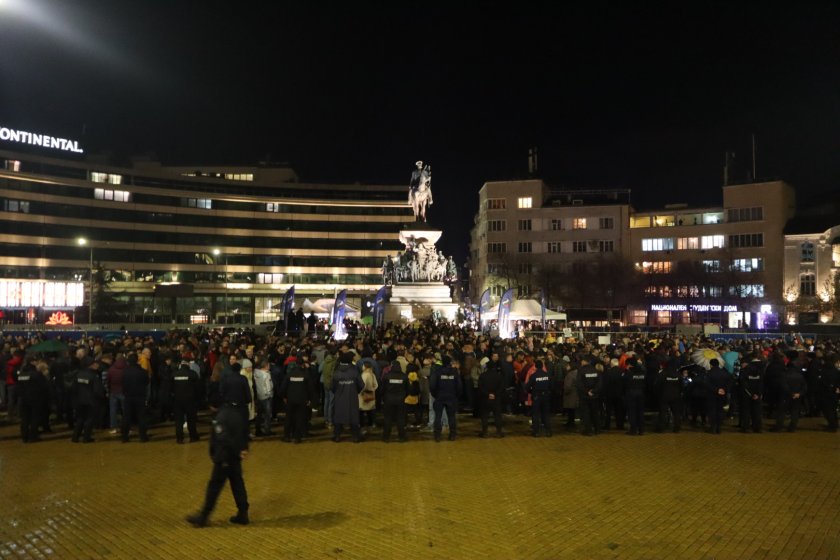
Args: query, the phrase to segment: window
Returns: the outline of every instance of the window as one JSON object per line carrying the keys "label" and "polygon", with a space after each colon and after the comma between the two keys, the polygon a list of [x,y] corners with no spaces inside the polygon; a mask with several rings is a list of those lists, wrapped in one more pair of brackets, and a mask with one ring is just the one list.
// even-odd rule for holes
{"label": "window", "polygon": [[718,286],[710,286],[704,289],[709,297],[717,298],[722,296],[723,292],[722,287]]}
{"label": "window", "polygon": [[532,243],[530,242],[519,242],[518,247],[518,252],[521,253],[531,253],[532,251]]}
{"label": "window", "polygon": [[764,284],[741,284],[739,285],[731,286],[729,289],[729,295],[739,297],[764,297]]}
{"label": "window", "polygon": [[750,208],[733,208],[729,209],[727,215],[729,223],[730,222],[758,221],[763,220],[763,207],[752,207]]}
{"label": "window", "polygon": [[801,243],[801,262],[814,262],[814,247],[813,243],[809,242]]}
{"label": "window", "polygon": [[226,180],[241,181],[253,181],[253,173],[225,173],[224,177]]}
{"label": "window", "polygon": [[751,272],[764,270],[763,265],[763,258],[747,258],[745,259],[734,259],[732,262],[732,270],[742,272]]}
{"label": "window", "polygon": [[491,287],[491,294],[494,296],[499,297],[503,296],[503,295],[506,290],[505,286],[497,285],[495,285]]}
{"label": "window", "polygon": [[504,210],[506,207],[506,199],[502,198],[492,198],[487,200],[487,210]]}
{"label": "window", "polygon": [[752,234],[743,234],[729,235],[729,244],[731,248],[756,247],[763,247],[763,233],[754,233]]}
{"label": "window", "polygon": [[212,199],[204,199],[189,198],[185,199],[185,206],[192,208],[208,209],[212,209]]}
{"label": "window", "polygon": [[816,278],[814,273],[805,273],[800,275],[800,296],[812,296],[816,295]]}
{"label": "window", "polygon": [[496,263],[488,263],[487,273],[490,275],[496,275],[501,273],[502,267],[500,264]]}
{"label": "window", "polygon": [[561,251],[561,243],[559,242],[548,242],[547,245],[547,252],[550,253],[560,253]]}
{"label": "window", "polygon": [[674,246],[674,238],[651,238],[651,239],[642,239],[642,251],[652,251],[673,250]]}
{"label": "window", "polygon": [[488,223],[488,231],[492,232],[505,231],[506,229],[506,220],[489,220]]}
{"label": "window", "polygon": [[524,298],[528,297],[531,293],[531,290],[529,285],[521,285],[517,287],[517,297],[520,298]]}
{"label": "window", "polygon": [[271,203],[266,203],[266,211],[269,212],[279,212],[280,210],[280,206],[282,206],[278,203],[273,203],[269,202]]}
{"label": "window", "polygon": [[518,208],[521,209],[528,209],[532,208],[532,197],[519,197],[518,200]]}
{"label": "window", "polygon": [[558,231],[563,230],[562,223],[562,219],[551,219],[551,230],[556,231]]}
{"label": "window", "polygon": [[724,248],[724,235],[711,235],[709,236],[703,236],[700,238],[701,244],[701,249]]}
{"label": "window", "polygon": [[283,273],[257,273],[257,284],[276,284],[283,283],[284,275]]}
{"label": "window", "polygon": [[518,230],[521,231],[531,231],[532,229],[532,220],[530,219],[522,219],[518,220]]}
{"label": "window", "polygon": [[700,249],[699,237],[685,237],[677,239],[677,250],[683,250]]}
{"label": "window", "polygon": [[123,202],[130,202],[130,193],[126,191],[97,188],[94,192],[95,199],[100,200]]}
{"label": "window", "polygon": [[703,260],[702,263],[704,270],[709,273],[715,273],[720,272],[721,269],[720,264],[720,260]]}
{"label": "window", "polygon": [[642,325],[647,323],[647,310],[633,310],[631,316],[630,322],[633,324]]}
{"label": "window", "polygon": [[599,240],[598,245],[599,243],[599,252],[604,253],[609,253],[614,252],[614,240]]}
{"label": "window", "polygon": [[90,181],[97,183],[106,183],[116,185],[122,184],[122,175],[116,174],[110,174],[99,172],[90,172]]}
{"label": "window", "polygon": [[610,217],[600,217],[599,220],[599,229],[614,229],[614,218]]}
{"label": "window", "polygon": [[688,286],[676,286],[676,297],[700,297],[700,291],[697,285],[690,285]]}
{"label": "window", "polygon": [[585,253],[586,251],[586,242],[584,241],[574,241],[572,247],[573,252],[576,253]]}
{"label": "window", "polygon": [[505,253],[506,251],[506,243],[502,242],[492,242],[488,244],[488,253],[492,254]]}
{"label": "window", "polygon": [[632,216],[630,219],[630,228],[640,228],[645,227],[643,228],[651,227],[651,216]]}
{"label": "window", "polygon": [[642,263],[642,269],[645,274],[666,274],[671,272],[672,268],[672,262],[668,261],[648,262],[647,261]]}
{"label": "window", "polygon": [[532,273],[533,269],[532,264],[530,263],[520,263],[518,267],[519,274],[526,274],[530,275]]}
{"label": "window", "polygon": [[9,171],[16,172],[20,172],[21,166],[21,162],[18,160],[5,160],[5,169]]}
{"label": "window", "polygon": [[573,218],[572,221],[572,229],[586,229],[586,218]]}
{"label": "window", "polygon": [[4,210],[10,212],[30,213],[30,201],[6,200],[3,204]]}

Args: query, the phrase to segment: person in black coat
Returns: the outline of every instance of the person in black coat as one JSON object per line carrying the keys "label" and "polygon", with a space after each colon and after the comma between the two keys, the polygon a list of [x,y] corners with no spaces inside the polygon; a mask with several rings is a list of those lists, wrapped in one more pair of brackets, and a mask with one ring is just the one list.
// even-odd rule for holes
{"label": "person in black coat", "polygon": [[781,431],[784,426],[785,408],[790,412],[790,420],[787,431],[792,432],[796,431],[801,410],[804,401],[803,397],[807,394],[807,386],[804,374],[804,369],[800,364],[798,352],[789,350],[786,354],[788,361],[785,369],[781,389],[781,394],[779,405],[775,410],[776,424],[770,431]]}
{"label": "person in black coat", "polygon": [[244,525],[249,524],[249,505],[242,470],[242,460],[247,459],[249,443],[246,430],[242,425],[242,415],[237,409],[229,405],[223,405],[213,422],[209,448],[213,469],[207,488],[203,507],[198,513],[189,516],[185,519],[196,527],[203,527],[207,525],[220,493],[226,482],[229,481],[238,512],[229,522]]}
{"label": "person in black coat", "polygon": [[722,424],[724,417],[724,406],[729,395],[731,386],[731,377],[726,370],[720,368],[719,360],[714,358],[709,361],[711,366],[707,376],[707,384],[708,388],[707,399],[709,422],[708,433],[720,434]]}
{"label": "person in black coat", "polygon": [[18,394],[19,400],[22,443],[31,443],[39,441],[38,425],[42,422],[44,414],[48,414],[50,395],[50,386],[49,382],[42,372],[36,366],[29,364],[21,370],[17,380]]}
{"label": "person in black coat", "polygon": [[410,386],[407,374],[402,371],[399,361],[394,361],[389,371],[384,375],[380,386],[383,390],[383,429],[382,438],[383,442],[389,442],[393,422],[397,423],[399,441],[406,442],[406,410],[405,399],[408,395]]}
{"label": "person in black coat", "polygon": [[314,396],[314,387],[306,370],[300,367],[297,362],[290,362],[286,369],[286,375],[279,386],[279,392],[286,406],[283,441],[289,442],[294,439],[294,443],[300,443],[304,433],[307,420],[307,411]]}
{"label": "person in black coat", "polygon": [[656,383],[656,391],[658,398],[659,412],[656,427],[656,432],[661,432],[665,429],[666,418],[670,412],[673,433],[680,432],[683,411],[682,398],[683,379],[678,369],[678,361],[673,357],[667,363],[665,367],[659,372]]}
{"label": "person in black coat", "polygon": [[762,406],[764,391],[764,364],[759,354],[755,352],[747,364],[739,370],[740,384],[740,397],[741,401],[739,425],[741,432],[746,432],[751,428],[753,432],[758,433],[762,432]]}
{"label": "person in black coat", "polygon": [[498,352],[494,351],[491,355],[490,360],[487,364],[485,369],[480,375],[478,381],[478,391],[480,396],[481,410],[481,428],[480,437],[486,437],[490,413],[493,413],[497,437],[504,437],[502,418],[502,406],[505,389],[504,375]]}
{"label": "person in black coat", "polygon": [[184,436],[183,423],[187,424],[191,442],[199,441],[199,435],[197,431],[197,416],[198,404],[201,393],[201,384],[199,376],[190,366],[189,361],[184,360],[172,377],[173,407],[176,438],[177,443],[184,443]]}
{"label": "person in black coat", "polygon": [[138,358],[136,353],[130,353],[127,357],[128,364],[123,373],[124,412],[122,421],[121,438],[124,443],[129,441],[129,432],[132,424],[137,424],[139,429],[140,442],[148,442],[146,410],[147,389],[149,385],[149,377],[147,372],[138,365]]}
{"label": "person in black coat", "polygon": [[821,370],[816,383],[816,389],[819,393],[818,398],[818,403],[822,410],[827,420],[827,430],[831,432],[838,432],[838,417],[837,413],[838,399],[840,399],[840,355],[837,356],[831,356],[827,361],[826,366]]}
{"label": "person in black coat", "polygon": [[442,421],[442,415],[445,408],[449,426],[449,441],[455,440],[457,436],[456,416],[459,396],[461,391],[461,376],[457,369],[458,362],[452,360],[450,356],[446,355],[442,359],[443,366],[433,372],[430,379],[430,391],[435,400],[433,406],[435,414],[434,431],[435,442],[441,441]]}
{"label": "person in black coat", "polygon": [[72,442],[77,443],[82,435],[85,443],[93,442],[92,432],[96,408],[104,398],[105,392],[100,373],[98,362],[91,362],[86,369],[80,370],[76,375],[72,390],[75,420]]}
{"label": "person in black coat", "polygon": [[249,437],[249,405],[251,401],[251,391],[248,383],[248,379],[241,374],[241,364],[233,357],[230,359],[231,365],[223,371],[219,384],[219,396],[221,403],[237,411],[242,417],[242,427],[245,437]]}
{"label": "person in black coat", "polygon": [[576,384],[580,402],[580,415],[583,425],[583,435],[590,436],[600,433],[601,428],[600,413],[602,386],[602,376],[591,363],[591,356],[585,355],[580,357],[580,366],[578,370]]}
{"label": "person in black coat", "polygon": [[623,396],[623,387],[622,372],[619,366],[619,360],[613,357],[610,361],[610,365],[604,373],[602,395],[605,410],[603,426],[603,430],[610,430],[611,417],[615,417],[615,425],[618,430],[624,430],[625,414],[625,402]]}
{"label": "person in black coat", "polygon": [[542,360],[535,360],[535,370],[531,375],[527,384],[527,391],[531,395],[532,403],[531,411],[532,413],[532,433],[533,437],[538,437],[541,429],[544,429],[546,437],[552,437],[551,414],[551,394],[553,382],[551,376],[545,371]]}

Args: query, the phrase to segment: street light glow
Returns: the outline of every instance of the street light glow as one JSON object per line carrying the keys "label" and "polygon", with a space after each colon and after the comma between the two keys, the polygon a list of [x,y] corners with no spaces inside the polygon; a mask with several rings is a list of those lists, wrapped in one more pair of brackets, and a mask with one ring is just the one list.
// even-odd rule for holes
{"label": "street light glow", "polygon": [[219,250],[221,249],[215,248],[212,250],[212,254],[215,256],[216,256],[220,255],[221,251]]}
{"label": "street light glow", "polygon": [[81,246],[85,246],[87,243],[88,242],[86,238],[82,237],[78,238],[77,239],[77,244]]}

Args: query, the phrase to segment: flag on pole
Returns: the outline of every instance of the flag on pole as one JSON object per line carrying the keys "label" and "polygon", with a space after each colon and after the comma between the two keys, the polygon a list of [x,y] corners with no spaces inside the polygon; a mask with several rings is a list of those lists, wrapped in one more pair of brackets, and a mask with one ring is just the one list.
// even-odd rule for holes
{"label": "flag on pole", "polygon": [[340,341],[347,338],[347,334],[344,323],[344,320],[346,308],[346,289],[342,289],[337,295],[334,304],[332,316],[333,316],[333,325],[335,326],[334,335],[335,340]]}
{"label": "flag on pole", "polygon": [[542,330],[545,331],[546,329],[546,306],[545,293],[544,289],[540,289],[540,295],[541,317],[541,322]]}
{"label": "flag on pole", "polygon": [[482,314],[487,311],[491,308],[491,299],[490,290],[488,287],[481,296],[479,304],[479,326],[481,323]]}
{"label": "flag on pole", "polygon": [[282,308],[284,324],[284,331],[288,333],[288,323],[289,317],[294,308],[295,287],[296,286],[292,285],[283,296],[283,301]]}
{"label": "flag on pole", "polygon": [[373,325],[375,329],[383,325],[384,323],[385,300],[387,288],[386,286],[382,286],[378,291],[374,299],[373,312]]}
{"label": "flag on pole", "polygon": [[511,337],[511,331],[509,321],[510,310],[514,299],[513,290],[510,289],[505,292],[500,300],[497,319],[500,338],[507,339]]}

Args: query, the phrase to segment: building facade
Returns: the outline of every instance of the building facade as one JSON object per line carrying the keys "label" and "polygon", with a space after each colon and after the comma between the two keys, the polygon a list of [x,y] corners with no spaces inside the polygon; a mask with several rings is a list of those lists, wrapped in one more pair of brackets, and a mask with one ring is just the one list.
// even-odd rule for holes
{"label": "building facade", "polygon": [[[573,310],[594,309],[607,310],[616,307],[621,296],[614,283],[618,275],[593,272],[618,267],[628,254],[629,190],[568,190],[552,189],[541,180],[486,182],[479,191],[479,208],[471,234],[470,261],[470,298],[475,303],[487,288],[497,300],[506,289],[515,288],[518,297],[534,297],[544,289],[548,305],[554,308],[562,304],[571,317]],[[608,312],[602,318],[609,321],[612,317]]]}
{"label": "building facade", "polygon": [[[117,167],[91,160],[54,158],[36,154],[0,150],[0,230],[4,236],[0,245],[1,308],[7,321],[40,323],[57,312],[74,313],[94,296],[93,317],[94,322],[259,322],[277,317],[275,307],[292,284],[300,296],[329,297],[342,288],[358,298],[373,294],[381,285],[382,259],[400,249],[398,231],[413,220],[404,186],[301,184],[291,168],[280,166],[227,167],[168,167],[152,161],[136,161],[131,166]],[[88,322],[82,313],[74,322]],[[57,300],[56,289],[65,295]]]}

